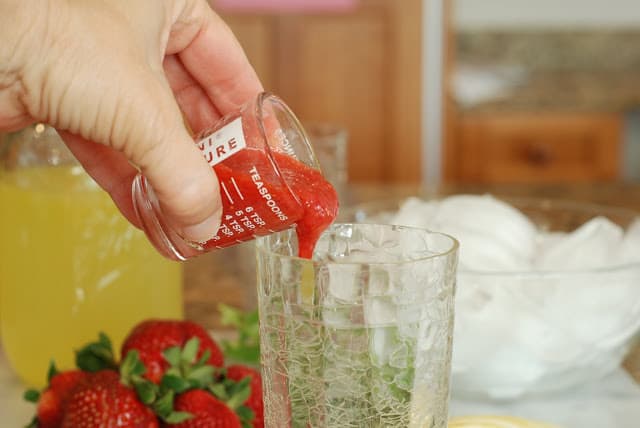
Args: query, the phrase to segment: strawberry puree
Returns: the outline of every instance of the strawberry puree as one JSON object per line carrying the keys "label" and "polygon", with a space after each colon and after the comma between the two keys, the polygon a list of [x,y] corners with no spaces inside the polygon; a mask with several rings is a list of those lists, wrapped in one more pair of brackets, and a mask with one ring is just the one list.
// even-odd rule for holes
{"label": "strawberry puree", "polygon": [[320,235],[333,221],[337,215],[338,203],[337,195],[331,184],[324,178],[319,170],[312,168],[285,154],[272,152],[272,157],[278,168],[273,168],[270,159],[262,150],[246,148],[213,167],[218,177],[223,204],[222,223],[217,235],[204,245],[204,249],[221,248],[259,236],[274,232],[269,226],[278,224],[280,230],[295,223],[299,244],[299,257],[311,258],[316,243]]}
{"label": "strawberry puree", "polygon": [[297,221],[296,229],[299,245],[299,256],[303,258],[311,258],[316,244],[323,231],[333,222],[337,215],[338,205],[338,200],[336,192],[332,185],[323,177],[319,170],[310,168],[290,157],[276,154],[275,158],[283,175],[288,182],[293,192],[302,203],[304,208],[303,216]]}

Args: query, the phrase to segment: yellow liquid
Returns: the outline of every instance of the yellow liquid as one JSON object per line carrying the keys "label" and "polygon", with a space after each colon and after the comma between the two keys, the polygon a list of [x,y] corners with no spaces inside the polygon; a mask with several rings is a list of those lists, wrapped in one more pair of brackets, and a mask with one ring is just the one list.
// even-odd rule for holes
{"label": "yellow liquid", "polygon": [[135,323],[150,317],[182,318],[181,265],[161,258],[147,241],[143,233],[133,227],[120,215],[110,198],[91,181],[79,166],[63,167],[38,167],[0,175],[0,335],[6,355],[19,376],[30,385],[43,386],[50,359],[54,359],[59,368],[73,368],[75,349],[95,338],[100,330],[111,336],[117,355],[123,338]]}

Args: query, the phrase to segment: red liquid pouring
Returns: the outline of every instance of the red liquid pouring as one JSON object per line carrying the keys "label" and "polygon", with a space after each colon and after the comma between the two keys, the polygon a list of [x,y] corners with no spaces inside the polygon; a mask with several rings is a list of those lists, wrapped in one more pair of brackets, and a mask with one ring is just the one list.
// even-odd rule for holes
{"label": "red liquid pouring", "polygon": [[278,152],[272,152],[272,159],[277,165],[277,169],[267,164],[272,161],[260,150],[246,149],[237,153],[223,164],[218,164],[213,167],[220,183],[223,206],[222,223],[216,236],[204,245],[204,249],[221,248],[258,236],[262,236],[273,232],[268,225],[279,224],[286,227],[295,223],[299,246],[299,257],[311,258],[315,245],[321,234],[333,221],[337,215],[338,201],[336,192],[332,185],[324,178],[319,170],[312,168],[289,156]]}

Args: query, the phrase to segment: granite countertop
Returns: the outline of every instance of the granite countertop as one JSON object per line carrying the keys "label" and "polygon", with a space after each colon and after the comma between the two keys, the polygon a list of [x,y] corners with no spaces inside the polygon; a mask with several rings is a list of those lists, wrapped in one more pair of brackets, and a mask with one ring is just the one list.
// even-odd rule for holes
{"label": "granite countertop", "polygon": [[[464,32],[457,35],[453,84],[454,97],[458,100],[461,111],[470,113],[555,111],[619,113],[638,108],[640,104],[640,37],[640,31],[603,31],[534,32],[530,31],[510,32]],[[482,97],[469,100],[460,91],[460,85],[475,84],[474,91],[481,91]],[[478,79],[478,72],[483,73],[484,81]]]}
{"label": "granite countertop", "polygon": [[[209,253],[188,262],[185,266],[185,288],[186,316],[214,330],[224,330],[219,321],[217,305],[223,303],[248,310],[256,308],[255,262],[252,242]],[[489,193],[504,197],[534,197],[565,200],[583,201],[629,208],[640,211],[640,184],[617,183],[608,184],[513,186],[488,186],[480,185],[450,186],[428,189],[424,189],[414,186],[363,185],[350,187],[346,196],[342,201],[343,208],[366,202],[388,200],[417,195],[428,197],[460,193],[484,194]],[[640,383],[640,347],[627,358],[625,367]]]}
{"label": "granite countertop", "polygon": [[461,108],[464,113],[519,112],[553,112],[614,113],[622,113],[638,108],[640,104],[640,74],[625,72],[544,71],[532,74],[519,84],[511,87],[495,97],[473,105],[466,105]]}

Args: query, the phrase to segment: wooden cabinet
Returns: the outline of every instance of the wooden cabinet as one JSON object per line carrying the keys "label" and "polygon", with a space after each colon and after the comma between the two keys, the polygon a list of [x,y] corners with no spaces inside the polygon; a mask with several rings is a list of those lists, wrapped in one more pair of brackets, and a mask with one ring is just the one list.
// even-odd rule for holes
{"label": "wooden cabinet", "polygon": [[348,160],[350,180],[374,182],[418,182],[420,175],[421,38],[422,0],[361,0],[357,9],[351,12],[336,14],[254,15],[250,14],[222,15],[239,39],[267,89],[281,96],[303,121],[327,121],[345,126],[349,133]]}
{"label": "wooden cabinet", "polygon": [[620,150],[622,127],[622,119],[616,114],[581,114],[552,112],[554,113],[514,113],[461,114],[457,119],[447,146],[446,167],[446,177],[449,181],[483,183],[511,183],[578,182],[614,180],[619,177]]}

